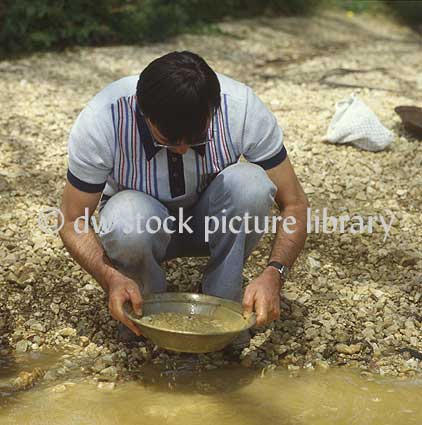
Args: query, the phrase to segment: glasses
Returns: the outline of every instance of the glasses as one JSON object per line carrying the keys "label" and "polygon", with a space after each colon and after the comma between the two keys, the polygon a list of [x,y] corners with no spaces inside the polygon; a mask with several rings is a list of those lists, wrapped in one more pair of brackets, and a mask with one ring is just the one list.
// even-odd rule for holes
{"label": "glasses", "polygon": [[[214,128],[213,119],[211,119],[210,126],[206,131],[206,135],[205,135],[199,139],[203,140],[198,142],[192,143],[187,143],[186,145],[188,145],[190,149],[191,148],[193,147],[204,146],[208,144],[213,141]],[[148,122],[147,124],[150,130],[151,135],[153,139],[153,145],[158,148],[170,149],[173,148],[185,145],[185,144],[165,144],[157,142],[153,136],[152,135],[151,127],[150,129]]]}

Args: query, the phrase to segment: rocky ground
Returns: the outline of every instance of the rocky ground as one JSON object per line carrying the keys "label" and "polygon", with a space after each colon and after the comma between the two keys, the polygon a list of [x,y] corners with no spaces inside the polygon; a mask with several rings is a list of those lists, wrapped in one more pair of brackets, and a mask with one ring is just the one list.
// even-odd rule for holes
{"label": "rocky ground", "polygon": [[[49,379],[77,372],[101,381],[110,381],[131,376],[146,362],[177,366],[185,357],[160,350],[149,343],[130,348],[116,341],[116,324],[109,316],[104,295],[99,285],[70,258],[58,237],[45,235],[37,226],[38,212],[45,206],[58,206],[65,180],[67,134],[79,111],[94,94],[109,82],[129,74],[136,74],[154,58],[171,50],[189,49],[203,55],[215,69],[251,85],[275,113],[284,130],[286,147],[314,210],[327,207],[330,215],[349,214],[394,216],[393,226],[386,241],[382,226],[376,226],[372,234],[324,234],[311,233],[304,251],[285,285],[281,319],[264,329],[254,329],[250,346],[239,355],[224,353],[197,356],[196,367],[212,368],[235,361],[247,367],[325,368],[331,365],[361,367],[364,373],[410,376],[422,373],[422,324],[421,183],[422,144],[405,132],[393,108],[401,104],[417,104],[422,85],[420,66],[422,59],[421,40],[405,28],[383,18],[328,13],[312,18],[267,18],[221,23],[217,32],[204,35],[185,35],[164,43],[144,47],[128,46],[77,49],[31,56],[0,62],[0,148],[0,229],[0,321],[2,353],[56,350],[66,355],[46,374],[36,371],[34,379]],[[365,152],[350,146],[336,146],[322,142],[336,102],[348,96],[352,91],[356,92],[394,133],[395,139],[390,149],[379,153]],[[199,279],[205,259],[178,259],[167,263],[170,289],[189,290]],[[265,264],[270,247],[269,235],[262,242],[248,262],[244,275],[246,281],[257,275]],[[25,387],[32,385],[31,377],[20,377]],[[361,73],[345,72],[338,69],[365,70]]]}

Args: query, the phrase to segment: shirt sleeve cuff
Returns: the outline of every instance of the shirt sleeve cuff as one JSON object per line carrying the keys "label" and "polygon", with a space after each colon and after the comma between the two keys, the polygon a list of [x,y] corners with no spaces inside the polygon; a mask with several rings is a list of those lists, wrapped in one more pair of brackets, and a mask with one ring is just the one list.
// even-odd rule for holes
{"label": "shirt sleeve cuff", "polygon": [[283,146],[280,152],[275,155],[272,157],[263,161],[255,162],[253,162],[257,165],[261,166],[265,170],[273,168],[283,162],[284,160],[287,156],[287,151],[285,147]]}
{"label": "shirt sleeve cuff", "polygon": [[104,188],[106,183],[96,184],[84,182],[85,181],[81,180],[71,173],[71,172],[68,168],[67,174],[67,178],[68,180],[74,187],[83,192],[90,193],[95,193],[102,192]]}

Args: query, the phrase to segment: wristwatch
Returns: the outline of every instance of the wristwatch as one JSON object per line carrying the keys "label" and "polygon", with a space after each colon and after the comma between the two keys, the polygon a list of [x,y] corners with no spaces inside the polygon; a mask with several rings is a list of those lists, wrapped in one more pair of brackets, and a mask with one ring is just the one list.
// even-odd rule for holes
{"label": "wristwatch", "polygon": [[270,261],[267,266],[270,266],[276,268],[278,271],[280,276],[280,280],[282,284],[283,283],[286,281],[288,273],[289,273],[289,268],[286,266],[276,261]]}

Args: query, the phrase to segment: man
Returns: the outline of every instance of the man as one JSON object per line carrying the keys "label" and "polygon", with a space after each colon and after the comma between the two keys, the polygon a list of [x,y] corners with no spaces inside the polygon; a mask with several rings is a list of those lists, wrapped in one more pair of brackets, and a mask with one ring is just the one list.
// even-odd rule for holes
{"label": "man", "polygon": [[[279,296],[282,283],[304,244],[306,236],[306,219],[307,199],[296,177],[283,143],[282,133],[275,118],[249,87],[213,71],[203,59],[193,52],[172,52],[151,62],[138,77],[126,77],[109,85],[95,96],[77,118],[69,137],[69,167],[61,207],[65,222],[60,234],[66,247],[74,259],[97,280],[107,293],[111,315],[139,336],[139,329],[124,315],[123,304],[130,301],[136,313],[141,313],[143,297],[147,292],[161,292],[166,290],[165,274],[161,266],[162,260],[186,256],[210,256],[201,285],[204,293],[242,302],[246,312],[256,311],[258,327],[280,317]],[[261,224],[269,213],[275,199],[284,217],[292,217],[288,232],[279,224],[267,268],[250,283],[242,295],[242,272],[244,264],[262,235],[255,226],[239,218],[247,214]],[[79,216],[92,215],[100,202],[100,219],[106,223],[97,236],[91,228],[84,234]],[[175,221],[179,208],[183,208],[184,217],[191,217],[181,231],[174,232],[179,226]],[[231,220],[231,232],[215,224]],[[145,225],[151,217],[167,226]],[[242,155],[248,162],[238,161]]]}

